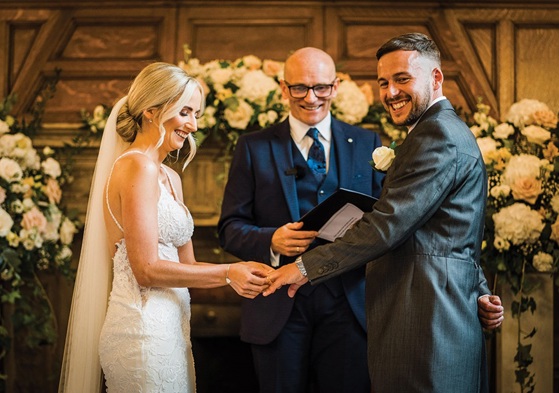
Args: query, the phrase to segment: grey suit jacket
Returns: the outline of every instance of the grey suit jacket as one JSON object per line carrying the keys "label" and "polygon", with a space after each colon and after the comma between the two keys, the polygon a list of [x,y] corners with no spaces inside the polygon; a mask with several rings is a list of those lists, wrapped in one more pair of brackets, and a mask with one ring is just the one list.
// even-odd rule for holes
{"label": "grey suit jacket", "polygon": [[304,254],[303,261],[312,283],[319,282],[368,262],[366,292],[369,345],[369,366],[375,393],[408,392],[472,393],[480,390],[483,340],[482,329],[477,316],[477,297],[489,292],[479,261],[483,231],[487,190],[487,180],[484,163],[473,134],[457,115],[448,101],[443,100],[430,107],[400,147],[396,157],[386,176],[382,193],[372,212],[367,214],[343,238]]}

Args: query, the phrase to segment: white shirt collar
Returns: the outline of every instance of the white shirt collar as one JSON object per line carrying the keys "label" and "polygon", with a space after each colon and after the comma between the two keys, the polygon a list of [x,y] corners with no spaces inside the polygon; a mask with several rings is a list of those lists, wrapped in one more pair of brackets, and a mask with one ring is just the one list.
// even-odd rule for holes
{"label": "white shirt collar", "polygon": [[408,134],[413,130],[419,121],[422,117],[425,112],[432,106],[436,103],[445,99],[447,98],[445,96],[441,96],[433,100],[425,111],[415,123],[408,127]]}
{"label": "white shirt collar", "polygon": [[331,138],[331,115],[329,111],[327,115],[323,120],[318,123],[314,125],[309,125],[304,123],[297,119],[290,113],[289,116],[289,123],[291,132],[291,136],[296,143],[300,144],[305,136],[310,127],[316,127],[319,131],[320,137],[329,142],[330,142]]}

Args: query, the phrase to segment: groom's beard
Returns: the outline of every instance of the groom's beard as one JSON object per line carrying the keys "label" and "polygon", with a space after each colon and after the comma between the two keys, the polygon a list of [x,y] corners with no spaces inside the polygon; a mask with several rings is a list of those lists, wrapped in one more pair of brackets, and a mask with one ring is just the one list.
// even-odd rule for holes
{"label": "groom's beard", "polygon": [[[431,102],[431,92],[427,86],[420,95],[416,95],[416,99],[407,94],[400,94],[410,101],[408,105],[412,106],[408,115],[405,119],[398,122],[393,118],[389,108],[391,106],[387,103],[385,103],[385,107],[387,107],[390,117],[395,125],[400,126],[410,126],[416,123],[429,107],[429,105]],[[400,97],[396,97],[396,99],[400,99]]]}

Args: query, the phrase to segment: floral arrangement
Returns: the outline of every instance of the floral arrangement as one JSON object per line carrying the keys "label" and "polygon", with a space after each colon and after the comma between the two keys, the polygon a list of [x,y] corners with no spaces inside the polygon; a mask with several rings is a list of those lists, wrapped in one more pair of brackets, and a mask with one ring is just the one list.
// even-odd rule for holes
{"label": "floral arrangement", "polygon": [[[81,225],[79,221],[65,212],[61,205],[62,197],[62,188],[72,180],[70,175],[56,158],[56,152],[47,146],[39,152],[34,148],[30,136],[41,121],[36,117],[42,115],[42,110],[36,111],[34,120],[28,123],[17,120],[9,114],[13,103],[13,97],[7,97],[0,105],[0,274],[1,278],[0,297],[3,310],[0,322],[0,360],[9,349],[12,338],[7,326],[11,325],[19,337],[24,337],[25,344],[31,348],[44,344],[54,343],[56,336],[55,323],[50,303],[39,278],[41,272],[57,272],[72,279],[73,273],[71,266],[73,237]],[[6,320],[10,317],[4,313],[10,309],[11,321]]]}
{"label": "floral arrangement", "polygon": [[[288,114],[288,102],[282,99],[279,81],[283,78],[283,63],[272,60],[263,60],[253,55],[248,55],[233,61],[227,60],[215,60],[202,64],[195,58],[190,58],[191,51],[185,44],[185,60],[178,65],[202,83],[206,96],[206,108],[200,121],[197,136],[199,143],[212,134],[227,143],[227,153],[234,149],[238,138],[241,134],[264,128],[284,120]],[[333,99],[331,109],[333,115],[338,119],[354,125],[374,124],[391,132],[397,129],[391,125],[389,118],[381,105],[374,105],[372,86],[368,83],[358,86],[348,74],[337,73],[340,83],[337,96]],[[396,140],[400,137],[391,137]]]}
{"label": "floral arrangement", "polygon": [[513,302],[511,310],[518,323],[518,351],[515,358],[517,381],[523,391],[533,389],[534,379],[528,368],[532,361],[530,350],[531,346],[523,344],[522,338],[528,339],[535,334],[535,330],[527,334],[521,330],[521,313],[528,311],[534,312],[536,308],[535,300],[529,295],[535,286],[526,273],[533,272],[553,273],[557,271],[559,256],[559,132],[557,115],[544,103],[531,99],[524,99],[511,106],[502,123],[489,116],[490,108],[479,102],[470,127],[476,137],[488,172],[489,190],[482,260],[485,270],[496,275],[498,280],[508,283],[514,294],[520,296],[520,300]]}
{"label": "floral arrangement", "polygon": [[[206,98],[206,105],[203,115],[198,121],[199,130],[195,135],[198,145],[202,145],[205,140],[210,137],[225,143],[225,158],[232,153],[241,134],[265,128],[282,121],[287,117],[289,109],[287,101],[282,99],[280,81],[283,77],[283,62],[259,58],[253,55],[247,55],[235,60],[213,60],[203,64],[196,58],[192,58],[188,45],[184,45],[185,61],[180,61],[178,65],[191,75],[199,80],[203,87]],[[387,135],[393,142],[405,139],[406,129],[393,124],[388,114],[380,103],[374,103],[373,87],[366,82],[360,86],[347,74],[338,72],[337,76],[340,80],[337,96],[332,100],[331,112],[336,118],[347,123],[372,128]],[[90,140],[101,136],[111,108],[101,104],[94,108],[92,115],[82,108],[81,115],[84,126],[83,133],[73,142],[78,145],[85,144]]]}

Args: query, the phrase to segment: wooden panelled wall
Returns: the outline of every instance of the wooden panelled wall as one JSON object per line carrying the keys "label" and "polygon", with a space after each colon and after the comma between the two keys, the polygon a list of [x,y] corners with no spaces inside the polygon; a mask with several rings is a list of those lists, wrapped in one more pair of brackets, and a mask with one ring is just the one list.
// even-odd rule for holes
{"label": "wooden panelled wall", "polygon": [[[514,102],[522,98],[534,98],[545,102],[555,111],[559,110],[559,5],[557,1],[403,1],[262,1],[98,0],[2,1],[0,7],[0,98],[14,92],[19,96],[15,114],[22,114],[29,110],[46,78],[61,70],[55,97],[48,102],[42,130],[34,141],[37,146],[57,146],[74,135],[80,124],[80,108],[91,110],[99,103],[110,105],[123,94],[138,71],[155,59],[176,63],[183,59],[183,44],[189,44],[193,55],[203,62],[218,58],[233,59],[248,54],[283,61],[292,50],[305,46],[315,46],[330,52],[340,69],[359,82],[374,82],[376,78],[375,52],[379,45],[392,36],[411,31],[423,32],[433,37],[441,49],[445,79],[444,90],[454,105],[472,112],[479,96],[494,109],[493,115],[499,117]],[[214,164],[220,156],[220,149],[202,147],[196,159],[184,174],[185,196],[198,226],[213,226],[217,222],[221,189],[214,176],[222,170]],[[97,149],[93,147],[78,158],[75,182],[66,194],[66,203],[84,214]],[[71,288],[57,281],[51,281],[49,290],[57,307],[61,336],[64,337],[70,299]],[[203,243],[196,255],[211,255],[212,244]],[[54,391],[57,384],[45,375],[41,384],[52,386],[41,391]],[[61,347],[45,359],[55,363],[60,360]],[[214,293],[210,301],[227,304],[228,299]],[[40,369],[42,358],[37,360]]]}
{"label": "wooden panelled wall", "polygon": [[[506,111],[513,102],[522,98],[534,98],[546,102],[555,110],[559,109],[559,97],[556,86],[559,60],[559,7],[556,1],[527,4],[521,2],[411,1],[398,3],[370,1],[116,1],[100,0],[96,2],[57,0],[47,1],[0,2],[0,95],[16,92],[19,97],[16,112],[24,112],[30,107],[46,77],[53,75],[57,68],[62,70],[55,97],[48,103],[44,129],[35,143],[46,145],[56,145],[71,138],[80,122],[80,108],[92,109],[97,103],[111,104],[125,92],[135,74],[150,61],[161,60],[176,63],[183,58],[183,44],[189,44],[194,56],[204,62],[218,58],[233,59],[248,54],[283,61],[291,51],[302,46],[316,46],[324,49],[334,57],[340,71],[346,72],[359,82],[376,80],[375,50],[389,37],[409,31],[419,31],[431,35],[441,48],[445,78],[444,91],[454,105],[472,111],[479,96],[493,108],[495,117]],[[219,152],[202,150],[197,163],[185,174],[186,194],[198,225],[215,225],[220,199],[213,178],[205,175],[213,170],[209,166]],[[95,150],[79,162],[84,175],[79,177],[72,190],[71,206],[85,212],[89,178],[95,159]]]}

